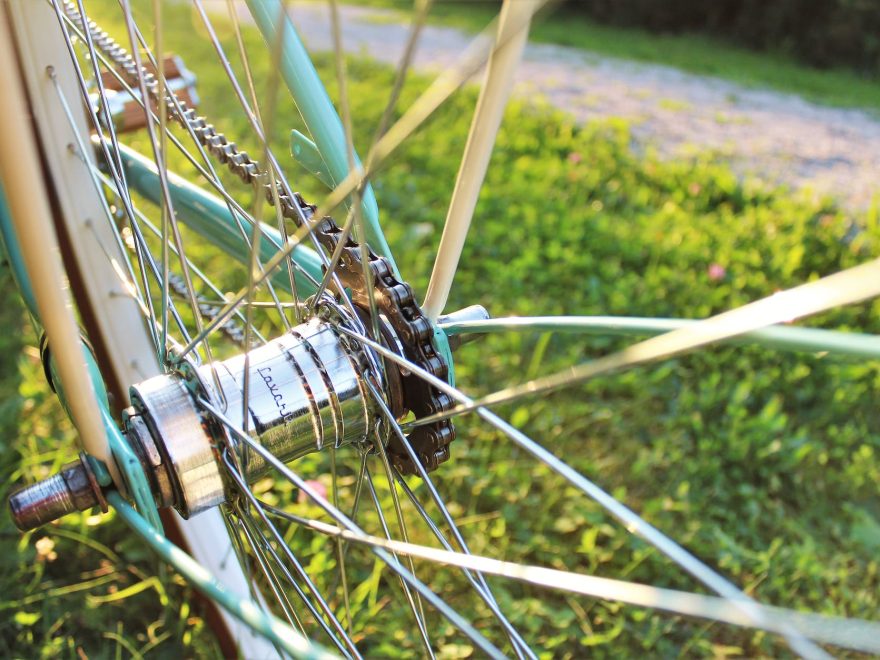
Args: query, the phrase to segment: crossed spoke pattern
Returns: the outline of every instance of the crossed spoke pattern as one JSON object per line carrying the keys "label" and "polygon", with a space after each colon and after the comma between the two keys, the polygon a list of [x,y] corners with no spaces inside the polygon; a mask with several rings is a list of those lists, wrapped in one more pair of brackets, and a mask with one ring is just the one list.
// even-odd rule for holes
{"label": "crossed spoke pattern", "polygon": [[[769,631],[803,657],[828,657],[819,643],[880,653],[880,623],[795,612],[759,604],[701,559],[490,408],[574,386],[603,375],[684,354],[716,342],[752,336],[797,343],[797,330],[775,325],[880,295],[880,261],[873,261],[702,321],[659,328],[668,331],[596,360],[473,398],[378,342],[380,317],[367,266],[366,230],[360,204],[366,185],[403,143],[504,44],[493,38],[494,24],[394,122],[393,118],[432,2],[417,2],[407,44],[363,166],[357,165],[339,6],[331,0],[328,9],[335,48],[334,64],[350,174],[334,186],[313,214],[291,227],[280,214],[279,193],[292,195],[297,183],[288,180],[271,138],[274,126],[282,122],[278,43],[256,54],[240,4],[193,1],[194,22],[210,42],[237,113],[246,122],[244,139],[256,147],[265,174],[235,188],[187,124],[175,124],[166,104],[148,100],[168,97],[178,113],[184,110],[163,71],[165,11],[158,0],[140,12],[121,0],[118,20],[139,74],[136,87],[127,82],[92,37],[86,3],[51,0],[76,70],[83,99],[68,99],[55,85],[70,121],[76,104],[85,105],[92,135],[74,145],[92,175],[93,186],[107,194],[106,219],[129,260],[116,268],[122,289],[138,302],[163,365],[186,359],[198,365],[261,345],[313,315],[322,295],[332,295],[353,314],[354,325],[337,329],[379,363],[394,363],[455,399],[454,410],[421,419],[397,420],[377,379],[364,378],[365,392],[376,414],[369,444],[329,449],[287,466],[254,440],[246,423],[237,425],[225,401],[201,396],[199,406],[226,430],[220,453],[231,496],[223,511],[233,546],[251,579],[255,598],[300,632],[352,659],[381,652],[381,640],[406,640],[432,658],[448,627],[488,657],[537,658],[524,627],[524,615],[492,589],[500,578],[520,582],[542,594],[555,590],[583,599],[598,599]],[[553,567],[472,553],[471,545],[487,546],[482,539],[467,538],[452,494],[423,468],[405,435],[409,430],[447,416],[485,425],[488,433],[522,452],[585,500],[591,500],[714,596],[583,574],[572,560]],[[169,157],[184,163],[229,212],[249,259],[234,273],[210,263],[218,260],[178,218]],[[160,193],[152,206],[131,193],[124,160],[131,150],[112,120],[110,81],[142,112],[146,122],[138,137],[141,153],[155,165]],[[346,219],[339,226],[362,245],[369,306],[358,316],[336,274],[342,250],[327,255],[312,233],[317,220],[331,211]],[[401,443],[420,473],[415,477],[403,477],[390,460],[384,447],[389,436]],[[525,319],[518,326],[596,331],[588,320]],[[313,249],[324,270],[320,280],[306,272],[291,256],[304,246]],[[846,345],[852,353],[877,356],[873,338],[859,337]],[[390,599],[402,602],[408,621],[391,620],[382,611]],[[272,471],[249,482],[247,464],[259,457]],[[252,62],[269,57],[270,80],[257,80]],[[241,419],[247,420],[250,369],[245,366]],[[833,347],[841,339],[812,335],[808,340]],[[275,198],[272,212],[264,205],[266,189]],[[272,249],[268,259],[260,247],[268,242]]]}

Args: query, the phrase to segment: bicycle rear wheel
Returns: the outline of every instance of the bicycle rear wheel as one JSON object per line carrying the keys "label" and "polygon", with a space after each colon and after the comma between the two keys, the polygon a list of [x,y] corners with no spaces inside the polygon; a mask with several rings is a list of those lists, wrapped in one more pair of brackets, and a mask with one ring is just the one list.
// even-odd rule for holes
{"label": "bicycle rear wheel", "polygon": [[[819,654],[814,642],[849,644],[843,631],[858,630],[869,641],[871,623],[807,618],[758,606],[729,581],[558,457],[577,449],[561,440],[551,453],[487,408],[515,404],[513,415],[528,422],[533,410],[521,407],[524,398],[650,361],[666,358],[779,322],[876,295],[875,262],[704,323],[686,327],[555,375],[537,377],[548,367],[535,357],[528,382],[474,399],[451,387],[450,366],[481,387],[482,356],[466,345],[452,362],[431,322],[444,301],[423,315],[369,222],[356,160],[347,156],[352,177],[331,173],[332,201],[354,197],[332,225],[294,193],[283,172],[295,171],[278,147],[279,115],[276,71],[283,69],[284,45],[268,45],[265,60],[253,55],[261,39],[233,13],[227,24],[197,2],[191,15],[171,6],[144,7],[139,18],[166,27],[155,31],[125,7],[121,15],[64,2],[53,5],[78,90],[64,89],[57,76],[42,81],[64,121],[40,120],[40,126],[67,126],[75,137],[46,139],[67,149],[68,168],[82,178],[73,188],[110,194],[94,211],[73,213],[75,223],[91,215],[107,234],[92,240],[93,252],[74,247],[88,290],[100,300],[119,297],[130,309],[120,316],[146,319],[137,332],[163,373],[122,371],[133,359],[125,341],[103,340],[115,376],[136,400],[126,426],[140,456],[161,458],[146,467],[158,499],[199,520],[203,510],[222,503],[226,524],[249,578],[274,603],[270,606],[294,628],[347,656],[409,651],[534,655],[533,645],[576,654],[586,618],[564,591],[665,609],[768,630],[797,652]],[[591,543],[587,528],[603,508],[719,598],[597,579],[585,574],[576,550]],[[184,106],[183,92],[194,98],[184,66],[168,72],[156,61],[172,39],[170,23],[191,19],[207,39],[188,64],[213,51],[228,94],[203,95],[204,120]],[[373,114],[377,140],[364,161],[370,173],[451,89],[464,83],[487,53],[476,52],[392,125],[393,110]],[[565,610],[560,642],[540,628],[537,640],[527,639],[534,607],[553,617]],[[522,321],[521,327],[596,330],[596,319],[562,320]],[[453,317],[439,324],[450,332],[487,328],[486,320]],[[117,134],[146,98],[145,128],[129,137]],[[506,446],[480,433],[461,416],[470,412],[512,443]],[[88,19],[117,27],[131,42],[122,49]],[[562,591],[550,597],[532,586],[499,586],[492,574]],[[240,107],[227,118],[211,119],[211,109],[231,100]],[[490,490],[481,501],[490,478],[502,479],[516,497]],[[69,117],[81,102],[93,123],[87,129]],[[241,142],[257,157],[244,156],[224,131],[242,130]],[[225,220],[200,225],[200,210],[211,206]],[[797,332],[775,329],[786,346],[797,346]],[[342,75],[339,92],[343,104],[356,95]],[[186,185],[200,176],[210,196]],[[555,544],[567,542],[576,548],[561,558]],[[631,571],[647,559],[638,545]],[[331,66],[344,73],[346,63],[339,54]],[[462,438],[451,443],[452,417]],[[832,339],[820,333],[813,339],[830,347]],[[70,238],[91,233],[74,225]],[[400,88],[391,82],[392,110]],[[208,551],[223,563],[227,551]],[[117,315],[96,310],[99,321]],[[532,548],[532,538],[553,539]],[[411,269],[416,258],[398,256]]]}

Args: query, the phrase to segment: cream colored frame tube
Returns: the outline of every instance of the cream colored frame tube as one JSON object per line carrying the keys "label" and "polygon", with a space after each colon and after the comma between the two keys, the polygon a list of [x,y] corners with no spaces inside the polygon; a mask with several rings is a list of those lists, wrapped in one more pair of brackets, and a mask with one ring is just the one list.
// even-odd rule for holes
{"label": "cream colored frame tube", "polygon": [[494,51],[488,63],[483,85],[475,112],[463,158],[461,163],[423,307],[425,313],[431,321],[435,321],[445,307],[492,152],[496,137],[513,83],[515,72],[526,43],[531,17],[541,4],[539,0],[505,0],[499,19],[497,42],[500,46]]}
{"label": "cream colored frame tube", "polygon": [[64,388],[66,399],[83,448],[89,453],[105,462],[114,474],[115,481],[119,477],[107,443],[96,393],[89,376],[69,286],[62,263],[36,140],[30,120],[31,116],[23,84],[13,63],[17,61],[9,26],[5,14],[0,16],[0,87],[0,145],[0,173],[23,259],[35,294],[37,306]]}

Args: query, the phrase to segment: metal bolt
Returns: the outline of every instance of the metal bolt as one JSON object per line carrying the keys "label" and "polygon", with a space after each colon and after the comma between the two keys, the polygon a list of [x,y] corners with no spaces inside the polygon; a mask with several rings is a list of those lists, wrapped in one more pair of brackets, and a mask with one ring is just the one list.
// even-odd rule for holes
{"label": "metal bolt", "polygon": [[107,507],[99,486],[83,453],[79,460],[65,465],[58,474],[17,491],[10,496],[9,504],[13,519],[17,527],[23,531],[34,529],[75,511],[84,511],[100,504],[105,512]]}

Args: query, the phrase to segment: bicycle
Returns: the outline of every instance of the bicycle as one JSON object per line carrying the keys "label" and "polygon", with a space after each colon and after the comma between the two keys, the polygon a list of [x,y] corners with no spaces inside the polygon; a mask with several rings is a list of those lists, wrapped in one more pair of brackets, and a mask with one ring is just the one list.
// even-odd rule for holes
{"label": "bicycle", "polygon": [[[874,260],[700,322],[584,317],[492,318],[479,306],[442,316],[505,105],[512,74],[537,2],[505,3],[494,42],[476,46],[396,119],[393,115],[407,73],[405,59],[362,165],[354,154],[345,60],[336,49],[341,121],[278,1],[248,1],[268,52],[268,103],[257,105],[261,90],[251,43],[232,3],[229,41],[239,53],[235,66],[208,10],[196,1],[194,13],[240,106],[257,158],[246,153],[190,106],[198,95],[187,61],[159,61],[164,49],[161,29],[151,39],[122,2],[128,49],[90,22],[81,3],[7,4],[19,57],[5,33],[3,62],[20,61],[25,84],[7,67],[5,105],[3,185],[15,226],[4,222],[4,240],[25,299],[47,330],[42,359],[83,440],[83,457],[50,481],[24,490],[13,499],[16,521],[31,528],[68,511],[111,505],[154,550],[245,625],[226,617],[243,655],[324,655],[323,645],[351,658],[372,651],[387,627],[405,638],[405,647],[434,655],[441,619],[469,648],[491,656],[537,657],[510,614],[490,576],[770,631],[800,655],[819,656],[825,643],[868,652],[877,651],[878,624],[764,607],[580,473],[490,409],[744,334],[756,342],[797,350],[833,350],[872,359],[880,354],[875,337],[778,324],[878,295],[880,267]],[[473,554],[434,480],[465,451],[452,423],[467,413],[481,418],[580,497],[590,498],[717,596],[689,593]],[[401,142],[488,60],[489,66],[425,301],[420,306],[399,272],[380,226],[369,182]],[[454,371],[462,337],[501,330],[603,332],[659,336],[554,374],[472,399],[455,388]],[[330,191],[318,206],[309,205],[288,183],[270,136],[278,121],[277,77],[289,86],[313,141],[300,131],[291,135],[291,151]],[[400,598],[415,627],[408,635],[374,604],[363,617],[364,591],[378,589],[380,570],[389,572],[382,586]],[[210,575],[163,538],[158,507],[180,512],[191,548]],[[436,592],[417,576],[415,558],[454,568],[437,576]],[[72,281],[90,345],[85,347],[63,285],[65,271]],[[317,554],[296,530],[309,530],[333,543],[333,552]],[[70,253],[64,263],[45,256],[45,245],[55,234]],[[302,470],[332,475],[327,494],[303,477]],[[140,116],[143,124],[128,147],[121,131]],[[412,27],[413,44],[431,3],[420,4]],[[176,149],[188,175],[173,175],[167,165]],[[336,571],[310,571],[303,558],[331,562]],[[27,122],[24,95],[33,107],[35,130]],[[227,563],[221,541],[241,559]],[[143,208],[158,209],[160,220],[152,223]],[[467,617],[460,614],[461,600],[473,602]],[[237,194],[230,192],[231,175],[241,180]],[[248,636],[249,627],[263,634],[269,643]],[[228,256],[243,266],[230,273]],[[38,192],[45,172],[50,191]],[[45,39],[46,25],[58,38]]]}

